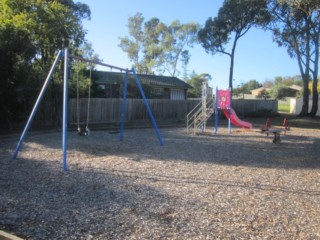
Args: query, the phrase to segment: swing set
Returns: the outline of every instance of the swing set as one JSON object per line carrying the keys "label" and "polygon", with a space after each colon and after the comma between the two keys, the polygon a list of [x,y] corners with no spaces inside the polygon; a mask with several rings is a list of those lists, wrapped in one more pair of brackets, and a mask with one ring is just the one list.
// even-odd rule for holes
{"label": "swing set", "polygon": [[[68,74],[69,70],[69,59],[73,59],[75,60],[98,65],[125,72],[122,106],[121,112],[120,135],[120,141],[123,141],[124,135],[124,124],[126,108],[127,88],[128,84],[129,74],[133,75],[143,100],[152,123],[155,130],[161,146],[163,145],[163,140],[143,90],[140,82],[134,68],[130,70],[92,60],[87,59],[77,56],[69,55],[69,49],[66,47],[64,51],[60,49],[49,72],[33,108],[13,154],[13,160],[16,159],[21,148],[35,115],[39,107],[47,88],[61,58],[64,57],[64,68],[63,91],[63,105],[62,134],[62,167],[63,171],[67,171],[67,151],[68,129],[68,125],[67,121],[68,117],[68,90],[69,78]],[[90,100],[91,94],[92,68],[90,68],[90,80],[88,92],[87,113],[87,119],[85,128],[80,128],[79,107],[79,73],[77,73],[77,113],[78,123],[77,129],[80,136],[87,136],[90,134],[89,125]]]}

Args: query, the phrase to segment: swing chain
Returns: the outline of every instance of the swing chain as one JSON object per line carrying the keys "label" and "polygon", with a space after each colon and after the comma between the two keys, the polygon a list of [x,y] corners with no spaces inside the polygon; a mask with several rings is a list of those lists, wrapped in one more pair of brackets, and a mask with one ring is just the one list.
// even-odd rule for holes
{"label": "swing chain", "polygon": [[89,81],[87,106],[87,114],[86,125],[84,129],[83,130],[80,126],[80,107],[79,100],[80,102],[79,85],[79,74],[80,68],[78,68],[77,73],[77,105],[76,103],[77,111],[77,130],[79,135],[82,136],[89,136],[90,134],[89,124],[90,114],[90,106],[91,92],[92,74],[92,68],[90,65],[89,74]]}

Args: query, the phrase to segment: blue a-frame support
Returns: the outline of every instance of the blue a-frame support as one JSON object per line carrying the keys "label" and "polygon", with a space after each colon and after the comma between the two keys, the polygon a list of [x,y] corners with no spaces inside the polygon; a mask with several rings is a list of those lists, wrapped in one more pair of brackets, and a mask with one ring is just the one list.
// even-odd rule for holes
{"label": "blue a-frame support", "polygon": [[55,60],[52,66],[46,79],[38,97],[31,113],[29,117],[25,127],[19,140],[14,153],[13,158],[13,159],[17,159],[16,158],[24,140],[29,129],[36,113],[40,105],[42,99],[46,91],[47,87],[48,87],[53,74],[61,57],[63,56],[63,51],[60,50],[57,55]]}
{"label": "blue a-frame support", "polygon": [[40,105],[42,99],[44,95],[56,68],[59,61],[64,54],[64,70],[63,93],[63,110],[62,143],[62,165],[63,171],[67,171],[67,151],[68,129],[68,91],[69,79],[68,75],[69,69],[69,58],[73,58],[81,61],[93,63],[99,65],[108,67],[122,71],[126,72],[125,76],[123,98],[121,116],[120,137],[120,141],[123,141],[124,131],[124,125],[126,106],[126,100],[127,88],[129,76],[130,71],[133,75],[137,85],[139,89],[152,122],[159,140],[161,147],[163,144],[163,140],[160,133],[150,107],[146,98],[139,80],[133,68],[131,71],[118,67],[90,60],[75,56],[69,55],[68,47],[63,51],[59,51],[47,77],[39,95],[31,113],[21,136],[16,147],[15,151],[13,155],[13,159],[16,159],[19,152],[21,148],[23,142],[30,127],[34,117]]}
{"label": "blue a-frame support", "polygon": [[[154,127],[159,140],[161,147],[163,144],[163,140],[160,133],[158,128],[154,117],[146,97],[142,88],[141,84],[137,75],[135,72],[134,68],[133,67],[131,71],[130,71],[133,75],[135,79],[137,85],[140,92],[141,96],[142,97],[148,113]],[[121,118],[120,137],[120,141],[124,140],[123,139],[124,124],[126,108],[127,90],[128,83],[129,77],[129,71],[127,68],[125,76],[123,94],[123,98],[121,114]]]}

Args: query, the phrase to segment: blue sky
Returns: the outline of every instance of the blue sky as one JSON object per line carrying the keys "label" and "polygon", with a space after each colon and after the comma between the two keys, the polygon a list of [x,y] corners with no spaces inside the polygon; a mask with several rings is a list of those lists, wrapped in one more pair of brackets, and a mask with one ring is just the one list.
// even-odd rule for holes
{"label": "blue sky", "polygon": [[[168,25],[174,20],[178,19],[182,23],[198,22],[202,27],[209,17],[215,17],[220,7],[222,6],[223,0],[198,0],[200,1],[188,0],[181,1],[173,0],[78,0],[79,2],[86,3],[91,8],[91,20],[83,22],[84,27],[87,31],[86,39],[91,42],[94,50],[105,63],[125,68],[131,68],[132,64],[125,53],[118,47],[119,43],[119,37],[129,36],[127,25],[129,16],[133,16],[138,12],[142,13],[146,21],[150,20],[152,17],[156,17]],[[251,29],[246,35],[239,40],[236,51],[234,71],[234,87],[241,84],[254,79],[262,83],[266,80],[272,80],[277,76],[292,76],[299,75],[299,71],[297,63],[295,59],[290,59],[285,48],[280,48],[272,40],[272,34],[258,29]],[[228,56],[219,54],[214,55],[208,54],[205,51],[200,45],[195,45],[194,48],[190,49],[191,57],[188,67],[189,74],[194,70],[197,74],[208,73],[213,77],[210,86],[222,89],[228,87],[228,82],[230,63],[229,65],[230,58]]]}

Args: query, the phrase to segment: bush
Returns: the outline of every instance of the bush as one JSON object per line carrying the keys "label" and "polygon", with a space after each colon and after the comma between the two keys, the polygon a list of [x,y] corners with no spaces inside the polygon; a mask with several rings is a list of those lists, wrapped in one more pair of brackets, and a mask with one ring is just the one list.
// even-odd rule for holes
{"label": "bush", "polygon": [[278,85],[277,85],[273,87],[271,92],[271,96],[276,99],[283,99],[287,97],[295,97],[297,92],[297,91],[286,86]]}

